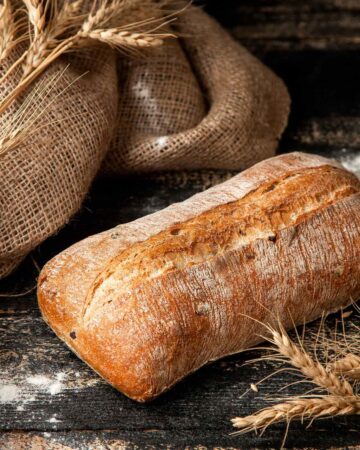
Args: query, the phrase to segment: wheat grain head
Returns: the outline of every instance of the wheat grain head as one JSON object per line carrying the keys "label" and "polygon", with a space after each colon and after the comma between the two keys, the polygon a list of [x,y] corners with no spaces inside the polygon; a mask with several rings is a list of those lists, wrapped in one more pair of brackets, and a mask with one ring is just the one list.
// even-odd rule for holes
{"label": "wheat grain head", "polygon": [[314,398],[308,398],[296,397],[284,402],[264,409],[252,415],[244,417],[237,417],[231,420],[234,427],[241,429],[241,431],[232,433],[236,435],[253,431],[262,430],[271,425],[283,421],[290,422],[293,420],[301,420],[308,419],[313,420],[321,418],[343,415],[349,415],[360,414],[360,397],[356,396],[343,397],[332,395],[327,395]]}
{"label": "wheat grain head", "polygon": [[325,389],[330,393],[336,395],[350,396],[354,394],[353,390],[348,381],[339,377],[331,371],[328,371],[320,362],[313,359],[307,351],[294,343],[282,326],[279,326],[279,330],[269,327],[271,334],[269,341],[273,343],[277,352],[284,357],[308,379],[320,387]]}

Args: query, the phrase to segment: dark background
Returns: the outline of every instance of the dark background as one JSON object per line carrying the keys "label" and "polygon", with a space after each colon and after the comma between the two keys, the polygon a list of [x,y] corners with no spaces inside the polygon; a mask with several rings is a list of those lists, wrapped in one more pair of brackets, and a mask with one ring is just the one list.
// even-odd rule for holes
{"label": "dark background", "polygon": [[[191,174],[167,175],[163,177],[115,179],[95,182],[82,210],[60,233],[43,244],[24,262],[15,274],[0,283],[1,302],[0,309],[0,449],[46,449],[191,448],[279,448],[284,434],[284,425],[275,425],[262,436],[248,435],[238,437],[228,436],[232,430],[230,420],[234,416],[248,414],[267,405],[263,397],[293,379],[280,374],[260,388],[259,394],[251,392],[240,398],[251,382],[257,381],[274,369],[270,364],[260,363],[255,366],[243,366],[249,355],[243,354],[209,365],[188,378],[153,403],[146,405],[136,404],[113,389],[90,370],[57,339],[40,317],[34,291],[19,297],[11,297],[5,293],[19,293],[34,287],[38,271],[36,265],[42,266],[51,256],[83,237],[152,212],[189,196],[229,174],[211,171]],[[360,173],[359,149],[360,145],[360,0],[213,0],[206,2],[206,9],[213,15],[243,44],[257,55],[285,80],[292,96],[292,109],[289,126],[280,145],[280,151],[305,150],[338,157],[350,168]],[[286,446],[290,448],[360,448],[359,417],[343,418],[315,422],[307,431],[305,425],[295,423],[291,426]],[[353,320],[359,325],[359,315],[353,314]]]}

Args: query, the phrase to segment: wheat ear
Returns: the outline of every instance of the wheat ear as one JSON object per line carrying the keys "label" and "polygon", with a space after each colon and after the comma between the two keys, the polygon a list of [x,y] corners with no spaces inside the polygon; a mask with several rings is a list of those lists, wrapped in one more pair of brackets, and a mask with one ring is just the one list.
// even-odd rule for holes
{"label": "wheat ear", "polygon": [[45,43],[43,43],[46,38],[46,9],[42,0],[23,0],[27,11],[29,27],[32,29],[29,36],[31,42],[29,47],[20,58],[18,58],[12,66],[8,70],[1,79],[0,82],[3,82],[18,66],[24,62],[23,69],[29,73],[28,67],[31,66],[32,57],[33,53],[37,54],[40,48],[41,51]]}
{"label": "wheat ear", "polygon": [[[43,0],[23,0],[27,8],[28,12],[29,21],[33,28],[33,37],[29,48],[26,53],[26,58],[23,67],[23,81],[35,69],[39,67],[47,61],[52,61],[52,58],[47,59],[53,50],[57,57],[61,55],[60,49],[67,50],[73,45],[74,38],[59,40],[58,37],[73,28],[83,26],[94,14],[90,12],[86,21],[84,16],[80,15],[80,10],[84,0],[78,0],[74,2],[65,2],[59,11],[55,2],[48,2],[45,9]],[[121,1],[116,0],[107,8],[107,2],[103,2],[96,11],[95,17],[102,20],[106,15],[108,9],[112,10]],[[94,1],[92,10],[93,12],[97,3]],[[46,20],[46,15],[50,16],[50,19]],[[96,23],[96,19],[91,21]]]}
{"label": "wheat ear", "polygon": [[[111,3],[103,1],[96,11],[91,11],[78,32],[74,37],[73,42],[73,46],[82,46],[85,42],[90,40],[99,41],[120,49],[133,48],[144,48],[157,46],[162,44],[165,37],[176,37],[169,33],[156,34],[154,33],[159,27],[163,27],[166,22],[159,14],[159,10],[154,8],[152,2],[147,2],[136,0],[113,0]],[[139,20],[145,10],[144,3],[148,3],[147,7],[155,16],[143,20]],[[124,24],[121,16],[125,16],[128,24]],[[155,24],[159,25],[152,30],[148,28]],[[108,24],[117,22],[117,26],[110,26]],[[136,27],[141,29],[144,31],[136,31]],[[130,20],[130,16],[134,20],[133,24]]]}
{"label": "wheat ear", "polygon": [[[28,10],[29,20],[33,27],[34,31],[34,35],[31,43],[26,55],[25,63],[23,65],[23,79],[33,70],[42,64],[45,58],[59,43],[58,38],[63,34],[76,27],[80,26],[83,20],[83,16],[79,13],[83,0],[78,0],[74,2],[65,2],[60,10],[57,9],[57,3],[48,2],[46,9],[42,2],[37,0],[24,0]],[[47,14],[50,18],[46,20]]]}
{"label": "wheat ear", "polygon": [[360,356],[352,354],[349,354],[344,357],[330,364],[329,367],[334,373],[345,376],[354,380],[360,380]]}
{"label": "wheat ear", "polygon": [[[0,7],[0,61],[8,57],[12,49],[19,43],[27,38],[27,36],[24,32],[25,21],[23,17],[19,19],[14,11],[12,10],[11,5],[9,0],[4,0],[4,3]],[[21,36],[17,36],[18,33]]]}
{"label": "wheat ear", "polygon": [[9,2],[8,0],[5,0],[4,4],[0,6],[0,60],[5,58],[9,54],[11,46],[15,36],[14,23],[14,19]]}
{"label": "wheat ear", "polygon": [[28,17],[29,21],[33,28],[34,38],[38,37],[44,30],[46,23],[46,19],[45,3],[41,0],[23,0],[28,12]]}
{"label": "wheat ear", "polygon": [[353,389],[347,380],[340,379],[335,373],[326,370],[326,368],[320,363],[312,358],[304,349],[299,347],[293,342],[291,340],[285,330],[281,326],[279,331],[268,327],[273,337],[269,340],[276,346],[276,350],[290,362],[295,367],[301,371],[303,375],[319,386],[325,389],[330,393],[334,395],[345,396],[350,396],[354,395]]}
{"label": "wheat ear", "polygon": [[332,395],[328,395],[315,398],[294,398],[285,402],[266,408],[252,415],[244,417],[237,417],[232,420],[233,426],[242,430],[233,434],[239,434],[264,429],[270,425],[280,422],[285,421],[289,422],[293,420],[315,419],[343,415],[351,415],[360,414],[360,397],[356,396],[344,397]]}
{"label": "wheat ear", "polygon": [[[57,1],[47,2],[39,0],[23,0],[27,8],[29,17],[33,28],[33,35],[30,47],[8,71],[1,79],[2,82],[16,66],[26,58],[23,68],[23,76],[18,84],[2,101],[0,105],[0,114],[54,61],[66,52],[93,42],[102,42],[114,47],[128,51],[132,49],[151,47],[162,44],[163,38],[175,36],[169,33],[155,33],[161,26],[167,23],[166,18],[160,15],[138,22],[109,28],[109,24],[113,21],[121,22],[118,17],[126,18],[127,7],[134,13],[134,5],[138,5],[140,11],[142,4],[147,4],[149,8],[158,8],[157,3],[149,0],[145,1],[135,0],[106,0],[94,1],[90,13],[86,16],[77,14],[76,8],[68,9],[66,14],[64,9],[68,2],[64,2],[63,10],[56,10]],[[81,5],[82,0],[78,0],[77,4]],[[59,17],[61,18],[59,26]],[[50,15],[50,19],[46,18]]]}
{"label": "wheat ear", "polygon": [[127,31],[120,31],[116,29],[98,29],[91,32],[80,32],[79,35],[80,38],[91,39],[106,43],[111,46],[121,48],[143,48],[154,47],[162,45],[163,41],[162,37],[165,35],[152,35],[144,33],[134,33]]}

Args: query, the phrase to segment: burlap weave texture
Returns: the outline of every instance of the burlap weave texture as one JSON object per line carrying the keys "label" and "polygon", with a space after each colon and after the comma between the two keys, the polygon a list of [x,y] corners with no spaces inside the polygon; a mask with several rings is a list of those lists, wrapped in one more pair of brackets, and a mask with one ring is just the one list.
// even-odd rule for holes
{"label": "burlap weave texture", "polygon": [[[43,99],[41,94],[35,98],[27,112],[28,116],[37,115],[42,108],[43,113],[32,126],[32,133],[18,145],[0,157],[0,278],[8,274],[23,258],[31,250],[65,224],[80,206],[108,148],[109,142],[112,136],[117,104],[116,63],[113,51],[104,48],[93,51],[83,51],[74,56],[62,58],[51,65],[47,70],[26,92],[26,96],[32,95],[45,85],[47,91]],[[0,127],[6,127],[19,109],[24,99],[20,98],[0,116]],[[0,95],[3,97],[18,81],[17,77],[12,76],[2,83]],[[0,70],[0,75],[13,60],[21,54],[20,50],[13,52]],[[57,73],[61,75],[52,82]]]}
{"label": "burlap weave texture", "polygon": [[132,61],[128,63],[120,61],[119,106],[117,132],[103,166],[105,172],[119,174],[137,172],[190,169],[243,169],[274,154],[280,137],[287,123],[290,100],[286,87],[276,75],[230,36],[217,22],[200,9],[194,7],[178,19],[177,27],[180,37],[180,44],[167,44],[149,59]]}

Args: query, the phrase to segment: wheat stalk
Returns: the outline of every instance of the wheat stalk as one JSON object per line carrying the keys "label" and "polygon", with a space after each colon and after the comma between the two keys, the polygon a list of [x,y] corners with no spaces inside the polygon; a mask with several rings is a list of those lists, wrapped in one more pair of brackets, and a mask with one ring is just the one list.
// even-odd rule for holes
{"label": "wheat stalk", "polygon": [[[8,77],[21,61],[25,59],[23,66],[23,76],[18,84],[2,101],[0,107],[0,114],[55,60],[64,53],[95,42],[100,42],[124,50],[153,47],[162,44],[164,38],[175,37],[170,33],[156,33],[161,26],[167,23],[158,11],[159,5],[163,6],[163,2],[158,3],[151,0],[113,0],[94,2],[90,12],[85,16],[78,14],[83,0],[74,1],[70,6],[65,1],[63,8],[58,12],[56,0],[49,2],[38,0],[23,0],[26,6],[33,31],[29,48],[24,54],[8,71],[2,78],[0,82]],[[133,16],[137,9],[143,13],[147,6],[149,13],[155,11],[156,13],[144,20],[119,26],[108,26],[114,21],[123,22],[128,8]],[[47,16],[51,17],[47,20]]]}
{"label": "wheat stalk", "polygon": [[[176,37],[169,33],[153,34],[159,27],[163,27],[165,23],[159,12],[159,5],[154,10],[153,1],[147,2],[136,0],[113,0],[111,3],[103,1],[95,13],[91,11],[78,32],[74,37],[73,42],[73,46],[81,46],[90,39],[97,41],[103,42],[111,46],[122,49],[130,47],[137,48],[144,48],[157,46],[162,44],[165,37]],[[116,20],[120,23],[116,26],[105,26]],[[160,25],[152,30],[148,28],[154,24]],[[146,19],[146,3],[148,3],[148,16]],[[126,18],[127,24],[122,23],[124,16]],[[153,13],[154,17],[149,17],[149,12]],[[142,32],[136,31],[136,28],[141,28]],[[145,10],[145,20],[143,17]],[[131,31],[134,27],[135,31]]]}
{"label": "wheat stalk", "polygon": [[115,13],[119,15],[123,12],[126,2],[122,0],[114,0],[110,2],[102,0],[96,9],[94,4],[86,19],[82,25],[81,29],[86,32],[88,32],[96,28],[104,26],[114,17]]}
{"label": "wheat stalk", "polygon": [[319,362],[314,360],[306,351],[295,344],[289,337],[285,330],[280,326],[280,332],[268,326],[268,328],[271,332],[272,336],[269,340],[276,346],[276,350],[287,359],[295,367],[300,370],[303,375],[322,388],[335,395],[346,396],[350,396],[354,395],[353,389],[347,380],[340,379],[336,374],[331,371],[329,371]]}
{"label": "wheat stalk", "polygon": [[[311,422],[316,419],[341,415],[360,415],[360,397],[348,381],[344,377],[358,379],[360,364],[360,357],[356,354],[348,354],[325,366],[315,359],[304,349],[303,340],[298,335],[299,345],[295,344],[290,338],[281,324],[276,329],[268,325],[264,325],[270,335],[264,338],[274,345],[275,354],[259,358],[289,363],[309,381],[326,390],[329,394],[312,395],[308,392],[304,395],[293,397],[286,397],[279,403],[263,409],[251,415],[232,419],[233,426],[240,429],[237,434],[260,430],[264,431],[270,425],[280,422],[287,422],[288,427],[292,420],[300,420],[309,419]],[[320,329],[315,341],[311,343],[316,353]],[[323,344],[326,348],[323,354],[327,355],[327,340],[323,340]],[[287,426],[283,444],[284,444],[288,430]],[[344,328],[343,340],[347,339]],[[325,326],[322,320],[321,329]]]}
{"label": "wheat stalk", "polygon": [[235,417],[232,421],[233,426],[242,430],[233,434],[246,433],[252,431],[263,430],[272,424],[284,421],[311,419],[311,420],[328,417],[332,417],[342,415],[354,415],[360,414],[360,397],[355,395],[346,397],[331,395],[326,395],[316,398],[294,398],[282,403],[261,410],[255,414],[244,417]]}
{"label": "wheat stalk", "polygon": [[23,78],[25,78],[32,70],[40,65],[43,60],[45,55],[49,48],[51,40],[52,40],[50,35],[47,31],[39,35],[33,42],[31,46],[28,50],[26,54],[26,58],[23,67]]}

